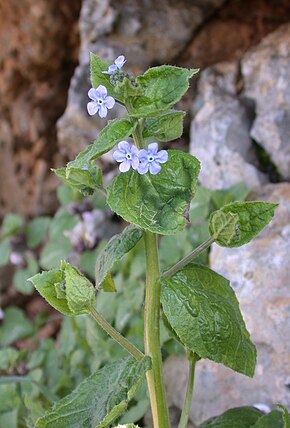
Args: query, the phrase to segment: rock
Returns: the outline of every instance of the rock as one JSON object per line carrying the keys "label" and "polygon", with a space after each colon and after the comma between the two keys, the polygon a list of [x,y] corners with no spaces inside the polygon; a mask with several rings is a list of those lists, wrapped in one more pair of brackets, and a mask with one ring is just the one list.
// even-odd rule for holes
{"label": "rock", "polygon": [[285,24],[273,33],[264,38],[261,43],[246,54],[242,61],[242,71],[245,87],[244,94],[255,102],[255,112],[256,116],[251,131],[251,135],[268,153],[284,179],[290,180],[290,89],[289,85],[290,77],[290,24]]}
{"label": "rock", "polygon": [[252,107],[235,95],[236,89],[235,83],[237,74],[237,66],[233,63],[224,63],[202,72],[198,87],[198,94],[193,106],[193,112],[195,116],[191,124],[190,153],[197,157],[201,162],[200,182],[205,186],[212,189],[228,187],[242,181],[251,188],[255,187],[266,181],[266,177],[254,166],[257,162],[249,133],[252,123]]}
{"label": "rock", "polygon": [[[255,375],[253,379],[243,376],[212,362],[206,361],[197,362],[194,402],[191,412],[192,420],[196,423],[236,406],[260,404],[273,408],[277,402],[290,407],[290,333],[289,329],[290,321],[290,304],[289,289],[290,267],[288,261],[290,248],[290,184],[284,183],[275,185],[267,185],[254,195],[254,199],[275,202],[280,204],[272,221],[268,227],[250,243],[239,248],[229,249],[213,245],[210,255],[210,267],[230,280],[239,300],[241,310],[252,339],[257,347],[258,358]],[[165,365],[165,376],[171,404],[181,408],[186,387],[187,367],[187,361],[183,358],[170,358]]]}
{"label": "rock", "polygon": [[[83,0],[80,21],[80,34],[81,46],[79,58],[79,64],[71,81],[66,112],[58,122],[58,136],[60,151],[71,159],[96,138],[101,128],[105,125],[107,121],[95,117],[89,117],[86,111],[86,105],[88,101],[87,92],[90,87],[89,76],[89,56],[90,50],[100,56],[105,60],[112,61],[119,55],[123,54],[127,57],[127,68],[134,73],[141,73],[153,64],[170,63],[183,49],[191,38],[195,30],[218,8],[223,4],[225,0],[213,0],[199,1],[182,0],[177,3],[166,0],[162,0],[157,3],[153,0],[143,0],[138,2],[131,0],[121,2],[106,0]],[[111,119],[125,113],[121,106],[118,111],[116,107],[109,114],[107,118]]]}

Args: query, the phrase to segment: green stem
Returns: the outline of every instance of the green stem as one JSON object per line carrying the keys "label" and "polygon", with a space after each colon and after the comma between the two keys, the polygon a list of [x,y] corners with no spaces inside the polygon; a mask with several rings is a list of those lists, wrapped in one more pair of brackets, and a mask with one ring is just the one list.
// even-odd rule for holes
{"label": "green stem", "polygon": [[184,267],[209,247],[211,246],[211,244],[215,242],[215,238],[214,237],[210,237],[207,241],[204,242],[200,245],[188,255],[185,257],[175,265],[168,270],[164,273],[163,272],[163,276],[169,277],[173,275],[175,273],[180,270]]}
{"label": "green stem", "polygon": [[157,239],[156,235],[150,232],[144,231],[144,236],[146,256],[146,292],[144,318],[144,329],[145,353],[151,357],[152,363],[152,369],[147,372],[147,381],[149,392],[154,428],[170,428],[170,423],[169,418],[162,372],[162,362],[160,338],[160,297],[159,266],[157,244]]}
{"label": "green stem", "polygon": [[192,399],[193,391],[195,369],[195,367],[196,359],[192,359],[194,360],[189,361],[189,375],[186,394],[184,405],[181,416],[181,418],[179,423],[178,428],[187,428]]}
{"label": "green stem", "polygon": [[89,306],[90,315],[93,317],[100,327],[127,351],[135,358],[138,360],[142,359],[145,355],[115,329],[101,316],[93,306]]}

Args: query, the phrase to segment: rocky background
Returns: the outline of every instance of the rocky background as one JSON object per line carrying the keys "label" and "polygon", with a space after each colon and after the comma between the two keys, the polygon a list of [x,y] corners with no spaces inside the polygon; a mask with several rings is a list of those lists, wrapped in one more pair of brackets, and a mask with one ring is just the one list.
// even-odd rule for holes
{"label": "rocky background", "polygon": [[[210,255],[212,267],[230,279],[237,293],[247,325],[258,348],[259,358],[255,378],[251,380],[211,363],[198,363],[195,402],[191,412],[192,421],[199,422],[230,407],[246,404],[261,404],[270,408],[277,402],[290,406],[290,269],[289,265],[290,233],[290,7],[289,0],[121,0],[21,0],[1,0],[0,8],[0,216],[12,211],[22,214],[28,218],[43,213],[53,213],[56,207],[55,189],[59,183],[49,168],[63,165],[94,139],[104,124],[103,120],[89,117],[86,112],[87,94],[89,87],[89,52],[93,51],[109,61],[123,53],[132,72],[140,73],[150,66],[166,63],[180,66],[200,67],[201,71],[180,107],[188,111],[183,139],[176,144],[199,158],[202,163],[201,183],[210,188],[225,188],[243,180],[253,191],[252,197],[281,203],[275,219],[267,230],[251,244],[232,251],[214,246]],[[172,408],[181,408],[186,382],[186,361],[174,358],[166,362],[167,384]],[[114,167],[109,153],[100,161],[108,172]]]}

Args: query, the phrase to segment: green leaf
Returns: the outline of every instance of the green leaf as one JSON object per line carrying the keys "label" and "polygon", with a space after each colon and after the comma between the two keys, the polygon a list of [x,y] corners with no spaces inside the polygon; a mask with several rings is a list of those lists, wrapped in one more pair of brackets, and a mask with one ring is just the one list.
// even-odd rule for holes
{"label": "green leaf", "polygon": [[25,295],[30,295],[34,292],[34,288],[30,282],[28,282],[29,278],[34,275],[39,271],[39,267],[37,262],[32,256],[28,257],[28,265],[26,269],[22,269],[15,272],[13,279],[13,284],[16,290],[21,293]]}
{"label": "green leaf", "polygon": [[225,213],[238,214],[238,223],[237,232],[233,240],[226,244],[223,242],[217,242],[219,245],[229,247],[239,247],[251,241],[273,218],[275,210],[279,205],[266,202],[234,202],[236,203],[228,204],[219,210]]}
{"label": "green leaf", "polygon": [[68,169],[64,168],[52,169],[58,177],[62,179],[66,183],[74,189],[80,192],[82,195],[87,196],[93,194],[95,190],[102,188],[102,172],[100,168],[95,165],[85,167],[88,169],[81,169],[72,167]]}
{"label": "green leaf", "polygon": [[[269,413],[265,415],[258,419],[258,420],[253,426],[253,428],[285,428],[284,422],[283,419],[283,415],[280,411],[276,410],[274,410]],[[287,428],[287,424],[286,427]]]}
{"label": "green leaf", "polygon": [[32,335],[35,331],[31,323],[25,316],[22,310],[15,307],[10,307],[5,310],[5,316],[2,324],[0,328],[0,346],[5,347],[11,344],[20,339],[23,339]]}
{"label": "green leaf", "polygon": [[51,240],[46,244],[41,253],[40,262],[40,266],[44,269],[53,269],[59,266],[61,260],[68,258],[71,253],[72,249],[72,245],[69,239],[61,235],[57,238]]}
{"label": "green leaf", "polygon": [[88,428],[94,427],[99,428],[103,428],[107,427],[126,410],[128,403],[133,397],[137,389],[144,378],[146,372],[150,367],[150,360],[147,356],[138,362],[131,357],[114,362],[105,366],[85,380],[70,394],[56,403],[44,416],[37,421],[35,428],[75,428],[79,427]]}
{"label": "green leaf", "polygon": [[283,428],[290,428],[290,418],[288,410],[286,407],[280,404],[277,404],[277,406],[283,410],[283,418],[284,424]]}
{"label": "green leaf", "polygon": [[88,306],[95,306],[95,290],[93,284],[83,275],[80,272],[77,268],[64,261],[61,264],[61,268],[64,273],[65,283],[66,297],[68,306],[74,315],[77,315],[89,312]]}
{"label": "green leaf", "polygon": [[42,241],[47,233],[48,229],[51,219],[48,217],[42,216],[44,217],[39,217],[29,222],[26,227],[25,231],[27,242],[28,247],[32,249],[33,249],[39,246]]}
{"label": "green leaf", "polygon": [[182,111],[177,111],[171,110],[164,113],[157,117],[153,118],[149,118],[145,121],[143,131],[143,139],[147,142],[159,141],[160,142],[166,142],[174,140],[182,136],[183,128],[183,120],[185,113]]}
{"label": "green leaf", "polygon": [[201,265],[189,264],[170,278],[161,278],[162,289],[161,294],[161,299],[164,313],[173,329],[174,329],[183,345],[203,358],[207,358],[231,368],[236,371],[251,377],[253,376],[256,362],[256,350],[250,339],[249,333],[246,329],[235,294],[230,285],[229,281],[215,272]]}
{"label": "green leaf", "polygon": [[90,55],[90,74],[92,87],[96,88],[100,85],[107,87],[108,95],[112,96],[116,99],[123,101],[123,99],[115,90],[113,86],[110,81],[110,75],[106,74],[103,74],[103,71],[107,71],[111,64],[110,62],[102,61],[99,56],[96,55],[91,52]]}
{"label": "green leaf", "polygon": [[245,200],[248,195],[249,195],[250,191],[246,186],[244,183],[238,183],[226,189],[220,189],[213,191],[212,190],[211,196],[217,210],[221,208],[225,205],[235,201],[241,201]]}
{"label": "green leaf", "polygon": [[117,81],[116,84],[114,88],[117,98],[122,99],[126,101],[127,99],[142,95],[142,90],[139,86],[133,85],[127,77],[124,77],[122,81]]}
{"label": "green leaf", "polygon": [[96,287],[101,288],[105,279],[106,279],[107,275],[111,270],[115,262],[119,260],[134,247],[138,243],[142,236],[142,230],[136,227],[132,226],[128,226],[121,233],[116,235],[112,237],[108,243],[103,249],[98,256],[96,263],[95,273],[96,277]]}
{"label": "green leaf", "polygon": [[0,371],[2,371],[9,372],[13,367],[18,359],[19,353],[15,348],[9,347],[5,349],[0,349]]}
{"label": "green leaf", "polygon": [[215,237],[215,241],[220,245],[225,246],[229,245],[236,237],[239,218],[239,216],[230,212],[229,213],[225,213],[219,210],[212,213],[210,217],[210,223],[209,228],[211,236]]}
{"label": "green leaf", "polygon": [[2,225],[2,239],[13,235],[19,232],[23,226],[24,222],[23,218],[19,215],[11,213],[8,213],[4,218]]}
{"label": "green leaf", "polygon": [[123,174],[118,175],[113,181],[108,188],[108,203],[112,210],[129,222],[155,233],[166,234],[173,234],[184,228],[186,221],[184,214],[187,211],[188,205],[195,191],[200,167],[199,161],[194,157],[186,153],[180,151],[168,150],[169,157],[168,161],[162,166],[162,170],[156,176],[149,173],[142,175],[133,170]]}
{"label": "green leaf", "polygon": [[7,264],[8,264],[11,252],[10,242],[9,238],[5,239],[1,242],[0,243],[0,266],[4,266]]}
{"label": "green leaf", "polygon": [[94,143],[90,145],[83,151],[79,153],[75,160],[68,162],[67,169],[76,168],[76,169],[86,167],[90,164],[91,161],[96,159],[113,148],[116,144],[123,140],[126,140],[132,133],[136,127],[136,123],[134,124],[126,119],[115,119],[108,122],[107,126],[101,130],[97,139]]}
{"label": "green leaf", "polygon": [[137,83],[143,91],[143,96],[136,98],[133,102],[133,111],[131,115],[137,117],[149,117],[155,116],[169,109],[178,102],[188,89],[189,85],[188,80],[199,71],[196,69],[190,69],[190,70],[173,66],[164,65],[162,66],[151,68],[136,79]]}
{"label": "green leaf", "polygon": [[[220,416],[214,417],[202,423],[198,428],[247,428],[255,426],[256,427],[255,423],[260,419],[263,414],[262,412],[255,408],[249,407],[242,407],[238,408],[234,408],[227,411]],[[271,427],[274,428],[274,426]]]}

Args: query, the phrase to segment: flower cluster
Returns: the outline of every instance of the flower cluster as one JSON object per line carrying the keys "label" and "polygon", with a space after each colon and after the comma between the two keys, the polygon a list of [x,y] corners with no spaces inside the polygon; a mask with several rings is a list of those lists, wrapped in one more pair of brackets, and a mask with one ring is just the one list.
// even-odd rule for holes
{"label": "flower cluster", "polygon": [[131,145],[126,141],[121,141],[118,145],[118,149],[112,154],[115,160],[120,163],[119,168],[120,172],[127,172],[131,168],[137,171],[141,175],[145,174],[149,171],[153,176],[159,173],[161,169],[160,163],[165,163],[168,159],[168,154],[166,150],[162,150],[158,152],[158,143],[152,143],[148,145],[148,150],[143,149],[139,150],[135,145]]}

